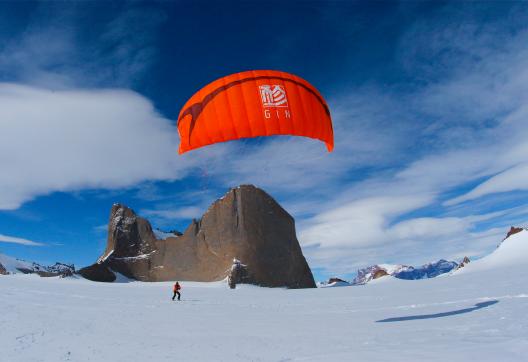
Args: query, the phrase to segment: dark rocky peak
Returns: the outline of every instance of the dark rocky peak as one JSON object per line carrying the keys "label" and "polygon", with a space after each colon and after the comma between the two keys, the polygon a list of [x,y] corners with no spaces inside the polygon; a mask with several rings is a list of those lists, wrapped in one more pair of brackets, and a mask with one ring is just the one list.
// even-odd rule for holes
{"label": "dark rocky peak", "polygon": [[126,206],[121,204],[114,204],[111,209],[110,218],[108,226],[108,230],[107,247],[98,262],[105,261],[107,257],[118,258],[134,257],[140,255],[148,254],[154,251],[154,243],[156,238],[150,224],[147,220],[136,215],[134,211]]}
{"label": "dark rocky peak", "polygon": [[[262,190],[252,185],[242,185],[228,191],[224,196],[213,203],[199,220],[193,220],[182,236],[156,238],[148,221],[138,216],[128,207],[118,204],[114,205],[111,210],[107,248],[96,264],[83,269],[79,272],[90,280],[112,280],[111,273],[119,272],[128,277],[146,281],[184,280],[195,281],[216,281],[231,277],[235,284],[246,282],[264,286],[297,288],[316,287],[313,277],[296,237],[294,220],[274,199]],[[233,271],[233,259],[240,260],[240,266]]]}

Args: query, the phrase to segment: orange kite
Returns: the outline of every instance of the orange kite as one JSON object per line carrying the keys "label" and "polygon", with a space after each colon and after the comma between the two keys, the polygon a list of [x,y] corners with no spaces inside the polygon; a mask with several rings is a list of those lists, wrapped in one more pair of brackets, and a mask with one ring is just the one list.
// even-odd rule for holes
{"label": "orange kite", "polygon": [[332,122],[328,105],[316,88],[301,78],[285,72],[268,70],[257,70],[233,74],[219,79],[202,88],[189,99],[180,112],[177,125],[180,137],[179,154],[211,144],[244,138],[277,135],[292,135],[308,137],[324,141],[330,153],[334,146]]}

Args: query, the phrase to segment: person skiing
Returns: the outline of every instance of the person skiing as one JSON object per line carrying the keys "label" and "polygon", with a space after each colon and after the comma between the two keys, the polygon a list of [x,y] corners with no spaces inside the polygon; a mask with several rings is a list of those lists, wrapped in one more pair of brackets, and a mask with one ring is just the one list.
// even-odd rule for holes
{"label": "person skiing", "polygon": [[181,287],[178,281],[174,284],[173,288],[173,292],[174,292],[172,299],[173,301],[175,298],[177,294],[178,300],[178,301],[180,300],[180,296],[181,296],[179,291],[181,288]]}

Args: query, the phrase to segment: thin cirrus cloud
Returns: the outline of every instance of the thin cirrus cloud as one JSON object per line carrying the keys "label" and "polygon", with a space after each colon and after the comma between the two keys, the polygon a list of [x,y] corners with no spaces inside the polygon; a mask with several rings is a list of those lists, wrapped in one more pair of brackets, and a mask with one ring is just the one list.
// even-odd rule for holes
{"label": "thin cirrus cloud", "polygon": [[35,7],[23,32],[19,35],[6,38],[0,51],[0,74],[5,73],[5,78],[26,84],[55,89],[70,89],[80,85],[95,87],[109,84],[115,87],[129,87],[144,76],[157,57],[156,44],[158,34],[166,18],[163,12],[153,7],[145,7],[140,4],[122,4],[123,9],[112,20],[107,22],[97,34],[90,34],[91,41],[79,43],[79,38],[87,38],[86,32],[92,32],[91,28],[79,27],[79,21],[87,16],[83,11],[90,11],[82,7],[70,7],[49,3],[44,6]]}
{"label": "thin cirrus cloud", "polygon": [[528,163],[524,163],[508,169],[490,178],[476,187],[472,190],[465,194],[447,201],[445,205],[452,205],[466,201],[475,199],[489,194],[519,190],[528,190]]}
{"label": "thin cirrus cloud", "polygon": [[4,235],[0,233],[0,242],[18,244],[28,246],[42,246],[46,244],[22,238]]}

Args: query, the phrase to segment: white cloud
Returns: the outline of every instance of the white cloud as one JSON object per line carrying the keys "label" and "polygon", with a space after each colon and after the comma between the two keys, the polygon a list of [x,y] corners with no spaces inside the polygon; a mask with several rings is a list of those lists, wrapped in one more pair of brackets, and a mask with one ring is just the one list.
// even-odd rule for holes
{"label": "white cloud", "polygon": [[353,247],[372,246],[386,241],[386,227],[392,218],[398,215],[415,209],[428,203],[430,199],[418,195],[406,197],[401,196],[385,197],[376,197],[366,198],[351,202],[342,206],[319,214],[305,223],[310,226],[305,226],[300,234],[300,240],[305,246],[316,245],[320,248],[331,247]]}
{"label": "white cloud", "polygon": [[479,185],[469,192],[461,196],[452,199],[446,202],[446,205],[451,205],[474,199],[488,194],[511,191],[518,190],[528,190],[528,163],[524,163],[513,167],[492,177]]}
{"label": "white cloud", "polygon": [[124,188],[145,180],[177,179],[185,176],[185,171],[193,161],[193,156],[184,158],[177,155],[178,136],[175,127],[166,119],[157,114],[149,101],[134,92],[118,90],[53,91],[12,84],[0,83],[0,169],[2,173],[0,180],[0,209],[16,209],[23,203],[37,196],[55,191],[69,191],[90,188]]}
{"label": "white cloud", "polygon": [[41,246],[46,244],[26,239],[15,237],[0,234],[0,242],[12,243],[30,246]]}
{"label": "white cloud", "polygon": [[471,225],[468,221],[462,218],[451,217],[445,218],[421,217],[403,221],[397,224],[393,227],[389,229],[389,235],[393,236],[396,239],[413,239],[420,238],[424,239],[429,238],[447,237],[467,232]]}

